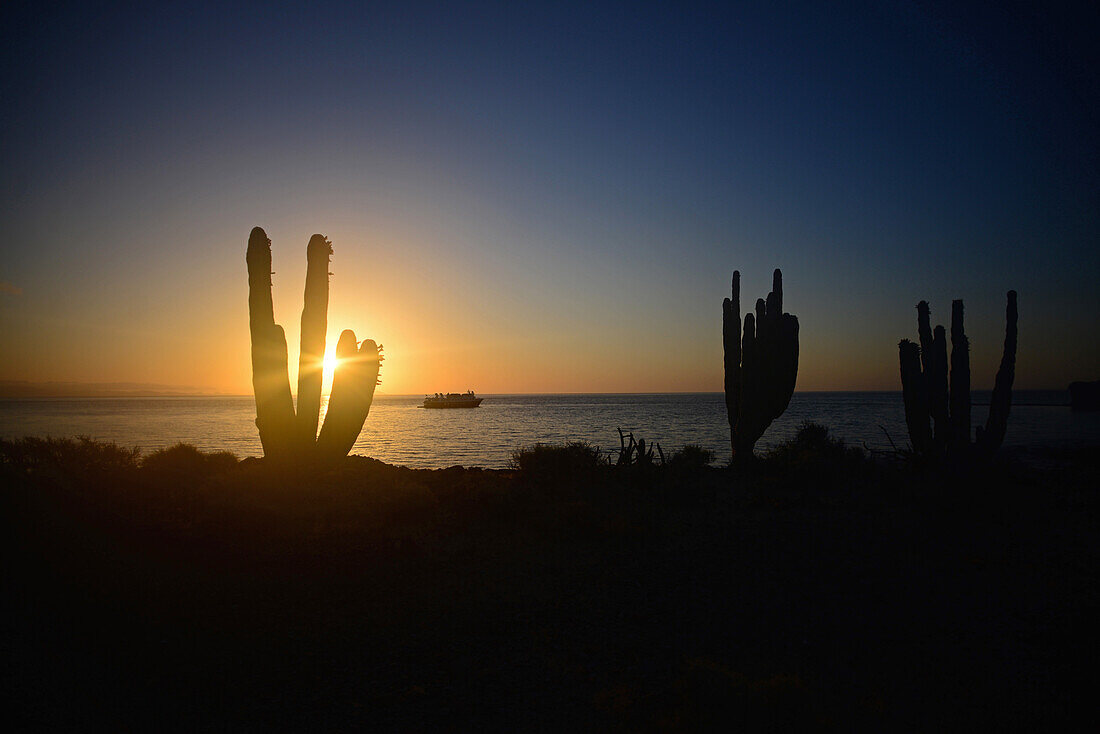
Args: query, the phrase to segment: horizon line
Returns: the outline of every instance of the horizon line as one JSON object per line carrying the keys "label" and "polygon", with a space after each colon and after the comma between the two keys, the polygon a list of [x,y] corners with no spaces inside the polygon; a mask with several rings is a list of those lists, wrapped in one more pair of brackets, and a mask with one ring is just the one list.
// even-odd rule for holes
{"label": "horizon line", "polygon": [[[162,398],[254,398],[252,393],[195,392],[191,393],[174,391],[156,392],[151,391],[147,393],[113,394],[78,393],[45,395],[0,395],[0,400],[98,399]],[[710,391],[656,391],[634,392],[579,391],[573,392],[518,392],[478,393],[483,397],[538,396],[642,396],[665,395],[723,395],[725,391],[719,390]],[[824,390],[795,390],[794,394],[834,394],[901,393],[902,389],[846,389]],[[427,392],[405,393],[389,393],[377,392],[376,397],[412,398],[428,396],[434,393]],[[1014,388],[1014,392],[1068,392],[1068,387],[1048,388]],[[972,388],[978,392],[990,392],[993,388]],[[296,400],[298,396],[291,395]],[[322,398],[328,398],[327,394]]]}

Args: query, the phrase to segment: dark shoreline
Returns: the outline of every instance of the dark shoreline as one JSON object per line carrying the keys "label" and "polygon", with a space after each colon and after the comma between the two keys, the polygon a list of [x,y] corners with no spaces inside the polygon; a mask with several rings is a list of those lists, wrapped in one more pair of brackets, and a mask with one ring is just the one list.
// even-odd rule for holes
{"label": "dark shoreline", "polygon": [[6,680],[13,720],[27,728],[90,728],[100,724],[162,729],[362,728],[617,729],[817,728],[1049,728],[1096,723],[1097,516],[1100,469],[1095,450],[1073,452],[1058,470],[1037,471],[1006,460],[966,475],[874,459],[832,445],[792,446],[744,473],[698,465],[606,468],[557,456],[523,470],[407,469],[356,456],[322,477],[185,450],[142,465],[97,443],[35,451],[21,442],[1,442],[7,513],[4,608],[9,652]]}

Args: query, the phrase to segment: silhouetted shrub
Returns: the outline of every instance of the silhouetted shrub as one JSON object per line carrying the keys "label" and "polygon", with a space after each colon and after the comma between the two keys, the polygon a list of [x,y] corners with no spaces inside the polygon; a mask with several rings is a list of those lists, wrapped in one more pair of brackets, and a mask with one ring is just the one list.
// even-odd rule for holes
{"label": "silhouetted shrub", "polygon": [[843,440],[832,437],[827,427],[810,421],[804,421],[794,439],[779,446],[767,453],[766,458],[771,466],[800,475],[808,475],[818,478],[833,478],[838,474],[852,470],[865,461],[865,455],[859,448],[847,446]]}
{"label": "silhouetted shrub", "polygon": [[714,452],[693,444],[689,444],[673,454],[670,458],[668,463],[670,467],[680,469],[696,470],[706,468],[715,458]]}
{"label": "silhouetted shrub", "polygon": [[589,474],[601,465],[599,449],[584,441],[573,441],[562,446],[538,443],[531,446],[518,449],[512,455],[512,467],[527,477],[537,477],[541,479],[564,479],[580,477]]}
{"label": "silhouetted shrub", "polygon": [[228,451],[204,453],[190,444],[178,443],[173,446],[155,451],[144,458],[141,463],[142,471],[149,475],[167,478],[198,478],[225,471],[236,466],[238,461],[235,455]]}

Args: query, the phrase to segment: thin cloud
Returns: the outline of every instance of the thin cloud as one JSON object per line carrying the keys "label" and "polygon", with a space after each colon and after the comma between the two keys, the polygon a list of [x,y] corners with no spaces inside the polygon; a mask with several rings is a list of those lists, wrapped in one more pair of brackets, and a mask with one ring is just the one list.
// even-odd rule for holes
{"label": "thin cloud", "polygon": [[20,287],[14,285],[6,281],[0,281],[0,292],[17,296],[22,295],[23,291]]}

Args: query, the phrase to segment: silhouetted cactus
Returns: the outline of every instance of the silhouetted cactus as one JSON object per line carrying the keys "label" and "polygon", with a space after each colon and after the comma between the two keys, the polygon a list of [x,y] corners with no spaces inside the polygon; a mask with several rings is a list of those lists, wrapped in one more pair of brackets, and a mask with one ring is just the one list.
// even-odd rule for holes
{"label": "silhouetted cactus", "polygon": [[651,443],[647,445],[644,439],[635,439],[633,432],[626,434],[619,427],[620,449],[615,465],[620,466],[640,465],[652,467],[654,458],[654,449],[660,458],[661,465],[665,465],[665,456],[659,443]]}
{"label": "silhouetted cactus", "polygon": [[1001,362],[996,378],[986,426],[976,428],[976,441],[972,443],[970,432],[971,419],[969,345],[963,326],[963,301],[958,299],[952,303],[950,381],[944,326],[930,330],[929,304],[923,300],[917,305],[919,346],[905,338],[899,344],[900,367],[907,426],[914,451],[931,459],[982,457],[991,456],[1003,443],[1010,409],[1017,343],[1017,293],[1010,290],[1007,294],[1005,343]]}
{"label": "silhouetted cactus", "polygon": [[327,313],[329,294],[328,269],[332,248],[324,236],[315,233],[307,246],[307,270],[301,326],[298,384],[298,397],[296,423],[299,441],[308,442],[314,440],[317,434],[323,375],[323,364],[327,324]]}
{"label": "silhouetted cactus", "polygon": [[313,235],[307,247],[307,271],[302,321],[297,410],[296,416],[289,385],[287,345],[283,329],[274,322],[271,288],[271,258],[270,241],[261,227],[251,231],[246,257],[249,275],[249,303],[253,380],[257,411],[256,421],[265,455],[271,458],[309,461],[315,459],[330,461],[341,458],[349,452],[360,432],[371,405],[382,359],[381,348],[368,338],[358,348],[354,333],[348,329],[342,333],[336,349],[337,364],[325,422],[317,437],[327,322],[329,259],[332,253],[331,244],[320,234]]}
{"label": "silhouetted cactus", "polygon": [[732,297],[723,300],[724,385],[728,419],[731,433],[731,447],[735,461],[749,460],[753,455],[753,447],[774,419],[785,411],[793,394],[798,370],[798,317],[783,312],[782,273],[778,268],[773,273],[773,288],[766,299],[757,299],[756,315],[746,314],[742,333],[740,311],[740,272],[734,271],[732,279]]}

